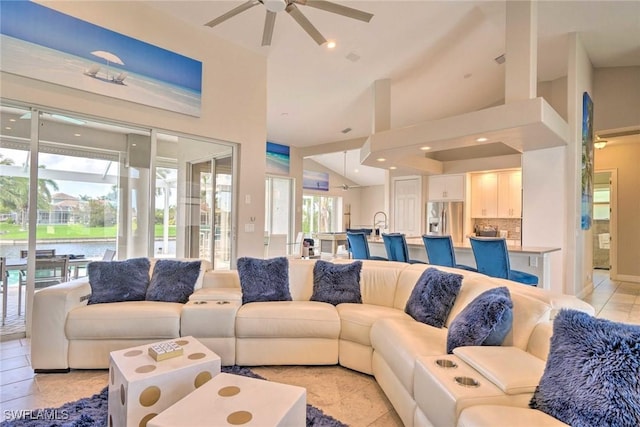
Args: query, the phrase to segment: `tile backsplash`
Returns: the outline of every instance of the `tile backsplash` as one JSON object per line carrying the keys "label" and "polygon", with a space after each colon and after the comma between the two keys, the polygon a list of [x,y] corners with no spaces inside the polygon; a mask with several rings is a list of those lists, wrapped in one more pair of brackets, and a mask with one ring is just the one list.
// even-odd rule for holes
{"label": "tile backsplash", "polygon": [[474,230],[476,226],[477,227],[490,227],[495,228],[498,230],[506,230],[508,234],[506,239],[521,240],[521,233],[522,221],[520,218],[516,219],[490,218],[476,218],[473,221]]}

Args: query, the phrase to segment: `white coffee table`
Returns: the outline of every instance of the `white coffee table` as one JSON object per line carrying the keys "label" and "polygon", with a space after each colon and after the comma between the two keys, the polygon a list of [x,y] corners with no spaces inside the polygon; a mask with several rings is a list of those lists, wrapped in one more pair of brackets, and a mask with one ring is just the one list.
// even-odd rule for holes
{"label": "white coffee table", "polygon": [[110,353],[108,412],[108,425],[113,427],[136,426],[144,425],[149,420],[220,373],[221,361],[217,355],[192,336],[188,336],[160,342],[162,343],[175,342],[183,349],[183,355],[164,360],[156,361],[148,352],[150,345],[143,345]]}
{"label": "white coffee table", "polygon": [[282,426],[298,427],[306,425],[306,392],[305,388],[229,374],[221,373],[208,382],[155,417],[148,421],[147,427],[191,427],[214,426],[218,427],[231,426],[257,426],[261,427]]}

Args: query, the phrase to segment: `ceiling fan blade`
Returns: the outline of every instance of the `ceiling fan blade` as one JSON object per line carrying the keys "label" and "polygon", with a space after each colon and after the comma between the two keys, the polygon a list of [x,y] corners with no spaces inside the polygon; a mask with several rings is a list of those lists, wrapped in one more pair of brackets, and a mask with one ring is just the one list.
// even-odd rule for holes
{"label": "ceiling fan blade", "polygon": [[276,17],[276,12],[274,12],[267,10],[265,20],[264,30],[263,31],[262,46],[270,46],[273,34],[275,21]]}
{"label": "ceiling fan blade", "polygon": [[205,26],[213,27],[239,14],[260,3],[258,0],[250,0],[218,17],[205,24]]}
{"label": "ceiling fan blade", "polygon": [[366,22],[370,22],[374,15],[370,13],[331,2],[323,0],[297,0],[294,2],[330,12]]}
{"label": "ceiling fan blade", "polygon": [[307,33],[310,36],[314,39],[318,45],[321,45],[327,42],[327,41],[322,35],[294,4],[290,2],[285,9],[292,17]]}

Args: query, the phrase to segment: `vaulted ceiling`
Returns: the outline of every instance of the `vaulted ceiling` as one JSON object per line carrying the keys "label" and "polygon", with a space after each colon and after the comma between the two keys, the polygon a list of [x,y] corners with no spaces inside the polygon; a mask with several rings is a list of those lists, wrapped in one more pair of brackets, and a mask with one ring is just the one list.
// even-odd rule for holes
{"label": "vaulted ceiling", "polygon": [[[473,111],[503,103],[505,67],[494,60],[505,53],[505,1],[339,1],[335,2],[375,15],[368,23],[304,5],[296,6],[325,38],[337,42],[334,50],[318,45],[285,11],[277,12],[271,46],[261,47],[266,8],[260,3],[212,28],[203,25],[246,1],[217,1],[165,0],[147,2],[152,6],[205,31],[266,56],[268,70],[267,128],[269,141],[297,147],[306,147],[348,139],[366,137],[372,133],[373,83],[380,79],[391,79],[391,127],[396,128]],[[640,66],[640,1],[540,1],[538,5],[538,81],[547,81],[567,75],[567,35],[577,31],[594,67]],[[326,165],[342,174],[344,154],[340,149]]]}

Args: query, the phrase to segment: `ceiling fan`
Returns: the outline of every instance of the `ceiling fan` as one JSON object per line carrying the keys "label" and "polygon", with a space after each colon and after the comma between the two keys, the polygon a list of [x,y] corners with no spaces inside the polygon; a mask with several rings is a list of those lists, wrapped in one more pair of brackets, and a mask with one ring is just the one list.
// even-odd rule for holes
{"label": "ceiling fan", "polygon": [[[343,191],[347,191],[347,190],[360,187],[360,185],[349,185],[345,183],[335,187],[336,188],[342,188]],[[343,176],[345,179],[349,179],[347,176],[347,164],[346,166],[347,160],[347,151],[344,151],[344,161],[343,172]]]}
{"label": "ceiling fan", "polygon": [[266,9],[266,14],[262,42],[262,46],[270,46],[274,28],[276,14],[285,10],[319,46],[327,42],[323,35],[319,32],[300,10],[297,5],[308,6],[362,21],[369,22],[374,15],[369,13],[324,0],[249,0],[205,24],[206,26],[213,27],[257,5],[262,4]]}

